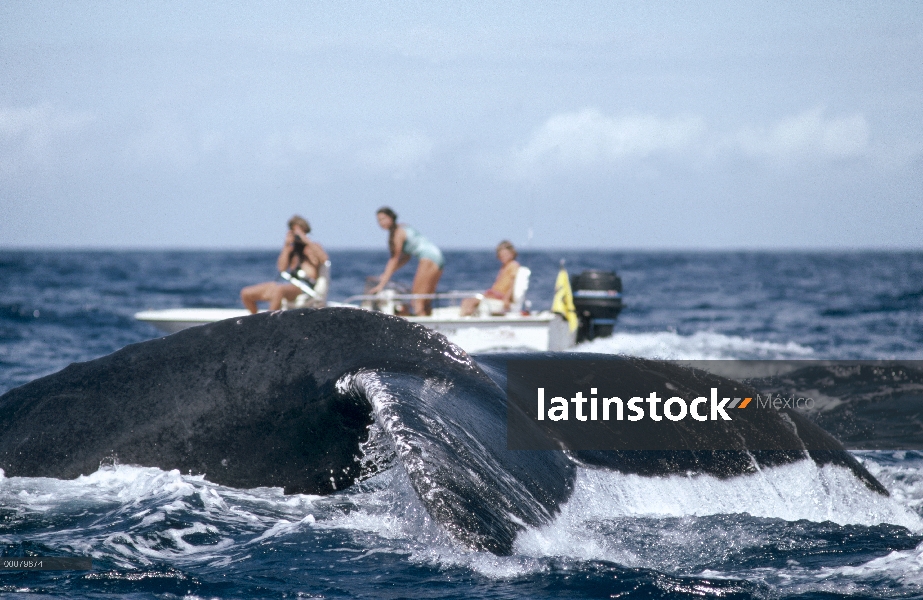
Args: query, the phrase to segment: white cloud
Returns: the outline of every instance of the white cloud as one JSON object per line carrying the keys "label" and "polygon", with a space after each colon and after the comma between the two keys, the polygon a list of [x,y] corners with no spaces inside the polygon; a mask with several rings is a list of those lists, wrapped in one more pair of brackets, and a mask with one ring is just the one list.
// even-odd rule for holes
{"label": "white cloud", "polygon": [[229,134],[220,129],[206,129],[198,124],[183,120],[173,115],[164,114],[146,118],[142,117],[137,120],[137,126],[130,131],[124,132],[124,138],[120,139],[122,157],[126,164],[134,168],[161,168],[183,170],[201,166],[210,162],[214,164],[223,164],[232,169],[234,151],[240,142],[240,137],[234,134]]}
{"label": "white cloud", "polygon": [[420,166],[429,161],[432,155],[434,144],[427,135],[418,132],[395,135],[376,145],[371,145],[356,152],[360,162],[373,170],[386,172],[399,179],[407,176]]}
{"label": "white cloud", "polygon": [[60,150],[59,144],[63,138],[74,134],[93,121],[93,116],[87,112],[70,111],[54,107],[50,104],[45,103],[33,106],[16,108],[0,107],[0,173],[10,173],[28,164],[41,163]]}
{"label": "white cloud", "polygon": [[577,112],[559,114],[551,117],[536,130],[524,147],[514,153],[514,169],[519,173],[539,167],[551,165],[570,168],[600,164],[610,164],[650,156],[657,153],[673,153],[683,151],[695,143],[705,131],[703,119],[692,116],[684,116],[665,119],[650,115],[610,117],[595,109],[588,109]]}
{"label": "white cloud", "polygon": [[54,108],[48,102],[40,105],[24,108],[0,108],[0,139],[9,140],[17,137],[32,140],[46,139],[58,134],[74,130],[89,122],[93,118],[87,113],[68,111]]}
{"label": "white cloud", "polygon": [[320,177],[328,177],[335,172],[353,177],[357,171],[401,179],[408,178],[431,161],[435,144],[429,136],[419,131],[401,132],[342,132],[338,134],[304,129],[276,132],[263,137],[256,150],[259,162],[264,165],[280,168],[307,168],[317,172]]}
{"label": "white cloud", "polygon": [[[658,172],[664,158],[680,157],[696,168],[718,164],[724,159],[744,156],[771,165],[811,162],[815,163],[862,157],[875,165],[887,161],[897,163],[897,159],[889,155],[885,158],[882,151],[871,143],[870,126],[863,115],[827,116],[824,108],[816,108],[763,125],[750,124],[722,131],[707,125],[703,117],[691,115],[662,118],[654,115],[608,116],[595,109],[591,109],[554,115],[536,128],[527,142],[513,151],[508,170],[516,177],[538,173],[575,171],[582,169],[610,169],[619,165],[630,166],[634,175]],[[912,146],[900,156],[914,156]]]}
{"label": "white cloud", "polygon": [[154,164],[175,167],[190,167],[198,160],[200,152],[195,138],[186,127],[175,121],[163,119],[148,128],[133,135],[127,140],[126,155],[130,163],[137,167]]}
{"label": "white cloud", "polygon": [[869,148],[869,126],[862,114],[830,118],[826,117],[824,109],[818,108],[781,120],[769,127],[758,128],[750,127],[742,129],[735,137],[734,143],[745,155],[780,160],[811,158],[820,159],[832,159],[853,157],[865,155]]}

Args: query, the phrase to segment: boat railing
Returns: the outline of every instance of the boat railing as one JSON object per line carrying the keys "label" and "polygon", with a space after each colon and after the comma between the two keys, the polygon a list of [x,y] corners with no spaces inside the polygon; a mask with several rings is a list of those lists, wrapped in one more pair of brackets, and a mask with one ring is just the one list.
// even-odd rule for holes
{"label": "boat railing", "polygon": [[442,299],[447,300],[459,300],[467,298],[483,298],[483,292],[477,291],[455,291],[425,294],[404,294],[392,293],[388,290],[374,294],[365,294],[350,296],[343,302],[350,303],[368,301],[381,302],[407,300],[424,299],[438,300]]}

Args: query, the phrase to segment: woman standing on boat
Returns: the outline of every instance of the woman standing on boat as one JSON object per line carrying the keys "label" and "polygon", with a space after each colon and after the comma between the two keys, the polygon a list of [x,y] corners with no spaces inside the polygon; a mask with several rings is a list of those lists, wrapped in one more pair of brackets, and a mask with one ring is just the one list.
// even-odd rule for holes
{"label": "woman standing on boat", "polygon": [[[380,227],[389,231],[388,247],[391,255],[377,285],[368,292],[375,295],[382,290],[395,272],[413,257],[420,258],[412,288],[412,294],[431,294],[435,293],[444,265],[443,255],[437,247],[412,228],[398,223],[396,213],[388,207],[382,207],[377,212],[377,219]],[[419,316],[431,314],[432,301],[428,299],[413,299],[412,304],[414,314]]]}

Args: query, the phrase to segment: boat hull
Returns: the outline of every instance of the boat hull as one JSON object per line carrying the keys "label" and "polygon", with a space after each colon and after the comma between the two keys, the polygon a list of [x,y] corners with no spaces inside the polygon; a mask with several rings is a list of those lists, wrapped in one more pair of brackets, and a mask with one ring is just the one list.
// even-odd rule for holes
{"label": "boat hull", "polygon": [[221,321],[226,319],[243,317],[251,314],[244,309],[206,308],[178,308],[172,309],[145,311],[134,314],[136,319],[149,323],[161,331],[168,333],[174,333],[190,327]]}
{"label": "boat hull", "polygon": [[[428,317],[405,317],[408,321],[420,324],[445,336],[448,340],[470,353],[509,350],[560,351],[574,345],[574,336],[569,330],[566,322],[559,316],[549,312],[527,316],[459,317],[432,316]],[[248,311],[240,309],[197,308],[172,309],[138,312],[134,318],[149,323],[164,333],[175,333],[186,328],[249,315]]]}
{"label": "boat hull", "polygon": [[560,316],[547,312],[535,315],[523,316],[476,317],[441,318],[437,317],[406,317],[409,321],[421,324],[443,335],[452,342],[470,353],[505,350],[560,351],[574,345],[574,339],[568,329],[566,322]]}

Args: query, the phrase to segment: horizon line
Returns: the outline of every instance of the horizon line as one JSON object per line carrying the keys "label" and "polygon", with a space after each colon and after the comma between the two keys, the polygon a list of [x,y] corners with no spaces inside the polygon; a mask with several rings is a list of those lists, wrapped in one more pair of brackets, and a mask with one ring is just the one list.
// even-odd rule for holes
{"label": "horizon line", "polygon": [[[733,252],[796,253],[915,252],[923,252],[923,246],[843,246],[839,247],[823,246],[796,246],[776,247],[772,246],[750,247],[731,246],[725,247],[579,247],[556,246],[536,247],[530,246],[517,246],[518,252],[645,252],[658,253],[679,252],[710,253]],[[59,252],[63,251],[86,252],[277,252],[278,246],[241,246],[237,247],[215,246],[113,246],[96,245],[76,246],[8,246],[0,245],[0,252]],[[326,251],[343,252],[366,252],[387,253],[387,249],[368,246],[363,247],[349,246],[325,246]],[[492,252],[496,249],[492,246],[474,246],[468,247],[440,246],[442,250],[448,252]]]}

